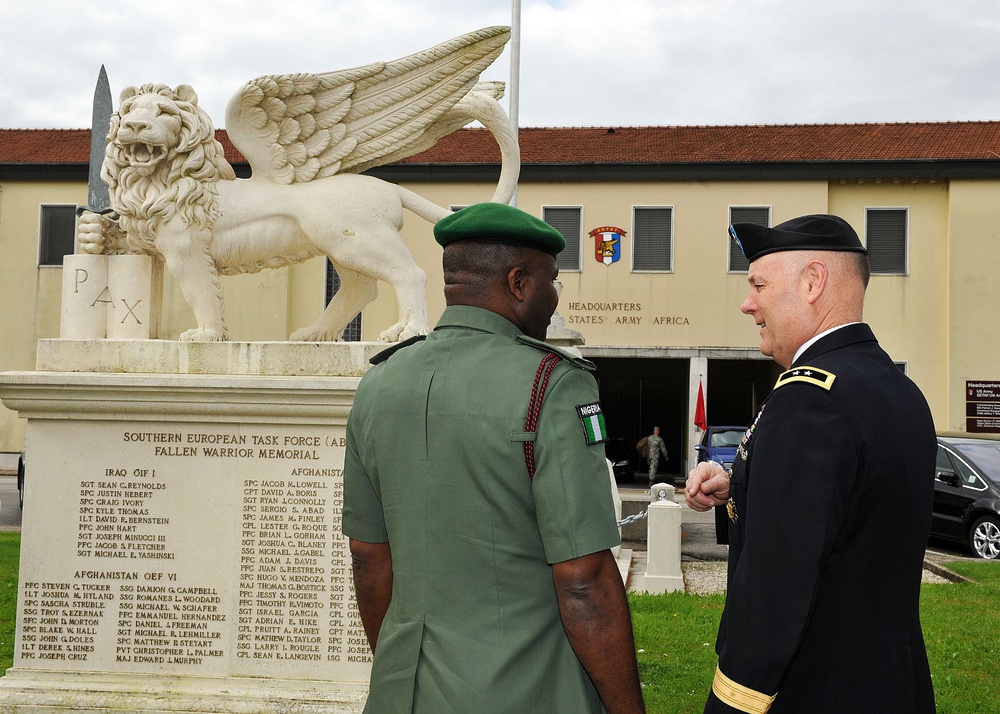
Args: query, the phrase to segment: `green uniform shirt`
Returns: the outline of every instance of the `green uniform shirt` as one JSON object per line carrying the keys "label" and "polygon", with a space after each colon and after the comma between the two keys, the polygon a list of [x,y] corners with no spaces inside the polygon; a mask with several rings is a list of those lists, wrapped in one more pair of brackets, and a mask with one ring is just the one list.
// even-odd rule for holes
{"label": "green uniform shirt", "polygon": [[521,331],[497,314],[475,307],[451,306],[426,340],[398,351],[363,377],[348,423],[343,530],[349,538],[391,544],[394,588],[374,659],[367,712],[603,712],[597,692],[571,648],[560,619],[550,565],[610,548],[620,543],[603,445],[588,437],[579,407],[599,402],[596,382],[580,361],[561,360],[552,372],[538,424],[535,444],[536,476],[530,480],[524,460],[525,422],[534,376],[545,351],[520,341]]}

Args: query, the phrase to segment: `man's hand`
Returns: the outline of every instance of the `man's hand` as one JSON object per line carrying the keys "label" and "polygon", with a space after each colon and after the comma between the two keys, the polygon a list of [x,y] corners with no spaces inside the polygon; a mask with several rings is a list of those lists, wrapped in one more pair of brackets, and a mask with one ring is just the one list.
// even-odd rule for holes
{"label": "man's hand", "polygon": [[718,462],[710,461],[700,463],[690,471],[686,484],[685,493],[687,505],[694,510],[704,512],[721,505],[725,504],[729,497],[730,475]]}

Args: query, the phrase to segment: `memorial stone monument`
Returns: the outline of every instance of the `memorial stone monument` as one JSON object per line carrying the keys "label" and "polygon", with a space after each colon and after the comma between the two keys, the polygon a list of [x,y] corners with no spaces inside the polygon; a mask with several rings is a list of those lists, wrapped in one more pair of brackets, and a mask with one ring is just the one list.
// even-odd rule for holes
{"label": "memorial stone monument", "polygon": [[[518,173],[516,136],[495,100],[499,89],[475,84],[509,39],[508,28],[486,28],[404,59],[335,73],[258,78],[237,92],[226,113],[229,136],[251,164],[253,178],[236,179],[191,88],[154,85],[126,89],[111,125],[102,175],[110,191],[106,208],[92,190],[79,229],[81,252],[65,261],[61,337],[38,342],[36,371],[0,374],[2,402],[28,420],[26,447],[30,455],[24,510],[14,665],[0,681],[0,712],[107,710],[143,712],[358,712],[364,706],[371,656],[353,597],[349,554],[340,530],[346,421],[357,384],[380,343],[337,343],[344,327],[372,296],[376,279],[392,283],[400,305],[399,321],[381,335],[389,342],[428,330],[423,277],[397,234],[405,207],[432,221],[447,213],[414,194],[355,172],[419,152],[475,118],[495,132],[505,160],[495,200],[509,201]],[[217,275],[285,265],[325,253],[335,263],[343,288],[315,324],[293,334],[290,342],[229,342]],[[157,339],[163,268],[179,283],[198,324],[175,340]]]}

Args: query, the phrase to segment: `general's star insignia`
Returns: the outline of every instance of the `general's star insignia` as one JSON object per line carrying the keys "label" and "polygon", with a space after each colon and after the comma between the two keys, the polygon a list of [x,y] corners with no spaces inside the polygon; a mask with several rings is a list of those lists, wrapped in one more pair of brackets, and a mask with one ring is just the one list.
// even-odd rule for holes
{"label": "general's star insignia", "polygon": [[775,385],[775,389],[790,383],[803,382],[817,386],[827,390],[830,390],[837,376],[827,371],[813,367],[803,367],[790,370],[781,374]]}

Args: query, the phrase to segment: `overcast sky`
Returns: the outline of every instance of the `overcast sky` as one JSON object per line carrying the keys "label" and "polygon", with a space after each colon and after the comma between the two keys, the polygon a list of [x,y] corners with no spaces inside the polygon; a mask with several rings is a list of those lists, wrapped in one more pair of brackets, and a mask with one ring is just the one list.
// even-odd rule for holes
{"label": "overcast sky", "polygon": [[[520,126],[616,126],[1000,120],[1000,4],[995,0],[841,0],[833,4],[800,0],[522,0],[521,15]],[[130,0],[98,3],[87,0],[8,0],[0,5],[0,128],[89,128],[93,90],[101,64],[106,66],[116,106],[123,87],[150,82],[193,85],[217,127],[223,127],[226,101],[244,82],[263,74],[331,71],[402,57],[484,26],[511,23],[511,0]],[[509,81],[509,48],[483,75],[483,79]]]}

